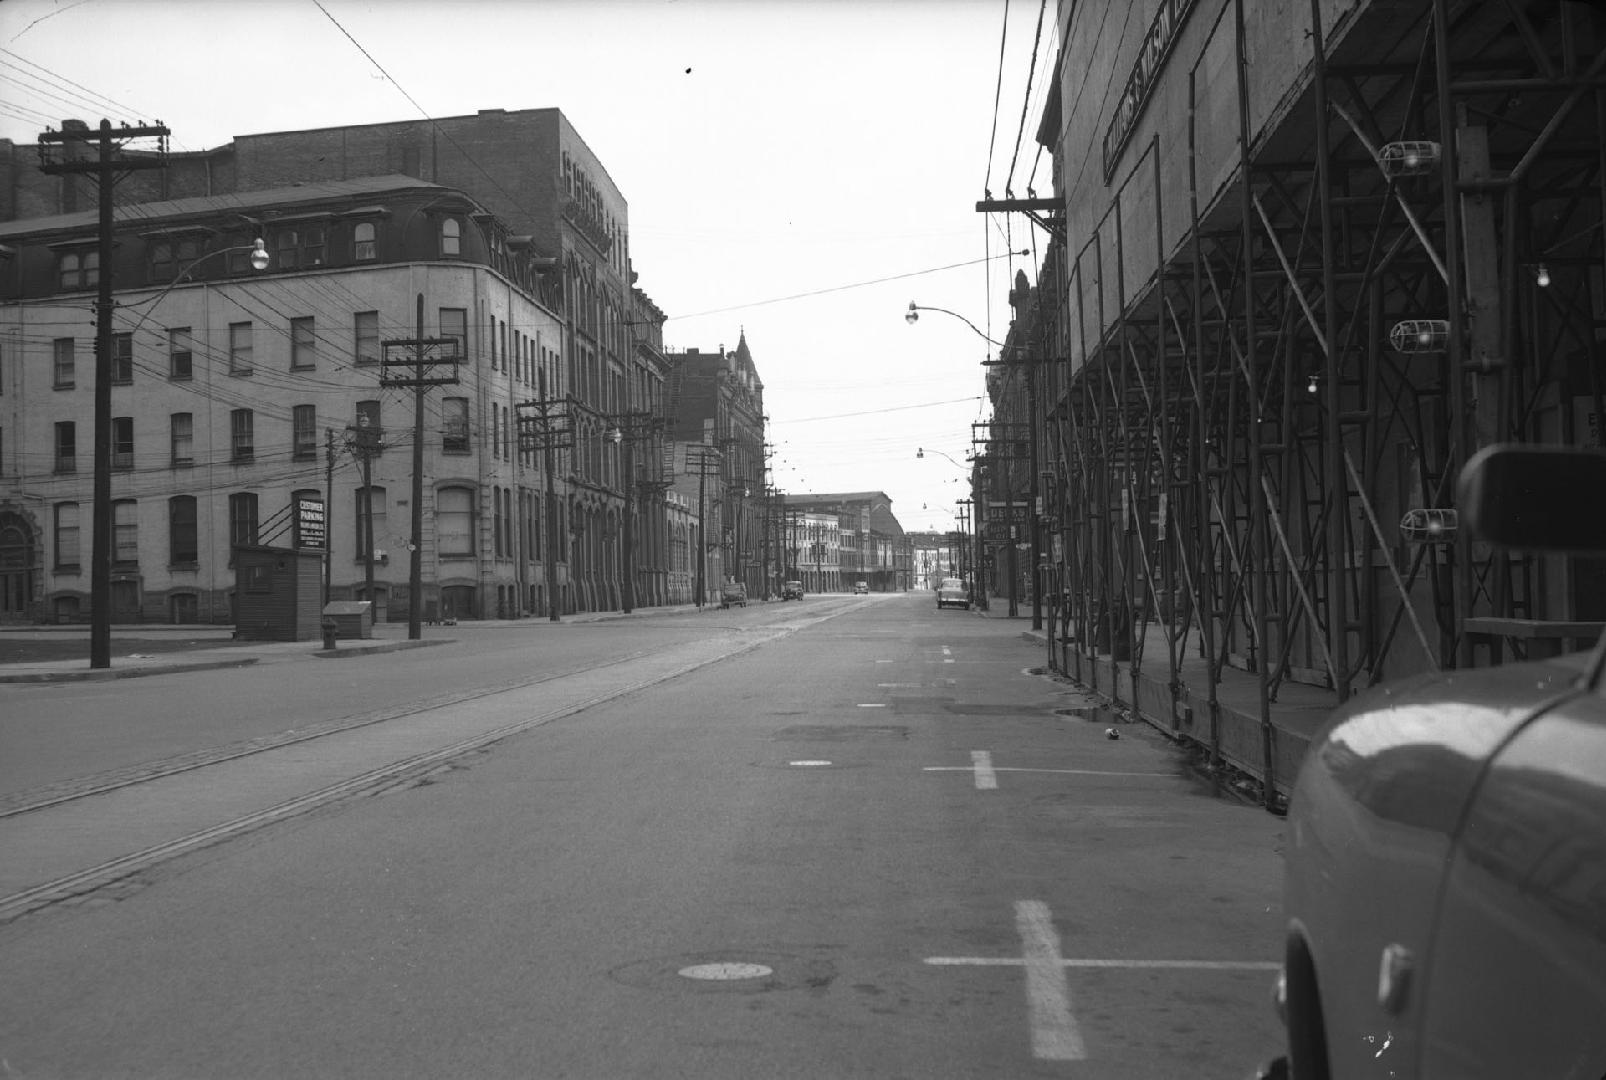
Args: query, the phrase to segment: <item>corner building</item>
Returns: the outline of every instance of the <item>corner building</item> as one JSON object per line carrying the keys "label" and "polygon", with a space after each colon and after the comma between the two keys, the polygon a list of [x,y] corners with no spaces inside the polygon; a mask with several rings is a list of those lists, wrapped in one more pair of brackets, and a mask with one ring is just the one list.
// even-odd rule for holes
{"label": "corner building", "polygon": [[[282,529],[294,495],[329,490],[332,598],[367,595],[365,547],[357,532],[360,507],[373,507],[374,596],[381,617],[406,618],[413,392],[380,388],[383,344],[418,337],[421,297],[424,335],[460,341],[460,383],[426,393],[423,606],[440,617],[482,618],[617,607],[628,562],[638,604],[666,602],[672,554],[661,453],[634,445],[637,466],[625,477],[616,432],[622,417],[663,417],[668,363],[662,351],[662,313],[631,281],[626,202],[558,109],[246,136],[218,149],[172,156],[168,168],[132,174],[117,188],[113,437],[114,619],[231,622],[233,606],[232,544],[290,543]],[[88,616],[95,340],[90,309],[99,280],[93,184],[27,167],[33,148],[0,145],[0,204],[11,216],[0,235],[0,537],[6,564],[0,620],[69,620]],[[549,485],[537,439],[520,438],[519,405],[562,400],[563,431]],[[272,262],[260,273],[246,259],[254,237],[263,237]],[[360,479],[365,433],[380,432],[367,485]],[[623,544],[627,507],[636,541]]]}

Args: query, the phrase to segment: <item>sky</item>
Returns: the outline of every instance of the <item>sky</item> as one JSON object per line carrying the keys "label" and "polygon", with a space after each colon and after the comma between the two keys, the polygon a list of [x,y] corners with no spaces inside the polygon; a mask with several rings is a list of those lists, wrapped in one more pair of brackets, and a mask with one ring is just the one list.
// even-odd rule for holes
{"label": "sky", "polygon": [[[732,349],[744,332],[764,389],[773,483],[787,493],[884,490],[905,530],[953,530],[957,500],[966,497],[972,426],[988,418],[983,366],[1008,331],[1008,286],[1018,268],[1034,280],[1048,239],[1021,214],[978,214],[978,199],[1051,192],[1051,162],[1034,141],[1056,53],[1053,6],[1035,0],[110,0],[6,0],[0,4],[0,136],[27,145],[64,119],[165,123],[175,151],[217,148],[238,135],[471,114],[483,109],[560,108],[628,200],[631,254],[641,287],[667,315],[665,346]],[[914,326],[904,320],[910,302],[951,312],[923,312]]]}

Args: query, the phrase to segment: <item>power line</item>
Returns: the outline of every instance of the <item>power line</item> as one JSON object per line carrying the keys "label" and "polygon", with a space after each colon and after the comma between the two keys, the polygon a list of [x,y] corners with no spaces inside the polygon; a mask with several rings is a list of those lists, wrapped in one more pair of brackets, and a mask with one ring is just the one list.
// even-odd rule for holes
{"label": "power line", "polygon": [[[991,255],[978,259],[896,275],[775,298],[691,313],[686,315],[671,315],[667,319],[685,319],[739,310],[828,294],[970,266],[1018,254],[1012,251],[1002,255]],[[1020,255],[1028,254],[1023,250]]]}

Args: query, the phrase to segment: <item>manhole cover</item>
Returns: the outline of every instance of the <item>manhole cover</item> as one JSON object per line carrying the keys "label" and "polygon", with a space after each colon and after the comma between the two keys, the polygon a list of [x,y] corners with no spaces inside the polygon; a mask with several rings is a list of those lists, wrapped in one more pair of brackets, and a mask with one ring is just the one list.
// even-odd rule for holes
{"label": "manhole cover", "polygon": [[726,981],[759,978],[773,974],[773,969],[763,964],[727,961],[693,965],[680,969],[677,973],[684,978],[709,981]]}
{"label": "manhole cover", "polygon": [[608,972],[610,980],[641,989],[702,993],[758,993],[799,989],[822,990],[828,988],[836,976],[834,965],[823,956],[828,947],[801,945],[793,953],[758,947],[740,947],[644,960],[618,967]]}

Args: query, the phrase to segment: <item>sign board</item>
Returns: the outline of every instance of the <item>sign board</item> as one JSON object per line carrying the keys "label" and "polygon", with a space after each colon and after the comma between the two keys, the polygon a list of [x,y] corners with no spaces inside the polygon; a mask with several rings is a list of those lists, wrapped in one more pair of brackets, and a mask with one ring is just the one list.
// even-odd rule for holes
{"label": "sign board", "polygon": [[324,550],[327,544],[326,509],[322,499],[306,497],[299,497],[294,508],[294,547]]}

